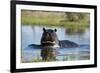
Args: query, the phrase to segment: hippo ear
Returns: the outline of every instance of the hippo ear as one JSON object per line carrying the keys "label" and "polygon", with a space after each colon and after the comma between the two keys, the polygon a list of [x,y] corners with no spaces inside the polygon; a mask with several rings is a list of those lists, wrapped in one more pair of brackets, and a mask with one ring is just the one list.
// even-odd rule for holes
{"label": "hippo ear", "polygon": [[57,29],[54,29],[55,32],[57,32]]}
{"label": "hippo ear", "polygon": [[46,30],[43,26],[43,31],[47,31]]}

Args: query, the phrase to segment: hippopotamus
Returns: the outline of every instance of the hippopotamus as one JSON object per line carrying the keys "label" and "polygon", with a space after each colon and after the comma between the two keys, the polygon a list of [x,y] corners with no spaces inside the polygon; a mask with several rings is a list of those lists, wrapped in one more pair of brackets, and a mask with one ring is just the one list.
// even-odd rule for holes
{"label": "hippopotamus", "polygon": [[58,52],[57,50],[60,46],[59,47],[59,42],[56,32],[57,30],[56,29],[52,30],[53,29],[47,29],[47,31],[44,27],[43,29],[43,33],[41,39],[41,44],[42,48],[41,52],[41,56],[44,61],[47,61],[56,60],[56,56]]}
{"label": "hippopotamus", "polygon": [[57,29],[52,30],[54,29],[47,29],[43,28],[43,33],[40,41],[40,45],[37,45],[33,44],[28,46],[33,46],[35,48],[41,48],[41,54],[42,60],[47,61],[49,61],[54,60],[52,61],[56,60],[57,53],[58,54],[60,53],[56,50],[64,48],[69,48],[78,47],[78,44],[75,43],[71,41],[67,40],[59,40],[57,34],[56,35]]}
{"label": "hippopotamus", "polygon": [[64,40],[60,41],[58,38],[57,33],[56,35],[57,29],[51,30],[53,29],[47,29],[43,28],[43,33],[41,39],[41,48],[42,46],[41,55],[43,60],[47,61],[56,60],[56,57],[59,52],[58,53],[57,49],[61,48],[65,47],[63,48],[71,47],[75,47],[79,46],[75,43],[68,40]]}
{"label": "hippopotamus", "polygon": [[56,47],[61,49],[64,48],[74,48],[80,46],[78,44],[69,40],[59,40],[59,39],[56,33],[57,31],[57,29],[51,30],[53,29],[47,29],[43,28],[43,32],[40,42],[42,44],[38,45],[40,44],[30,44],[29,47],[33,47],[37,49],[41,49],[43,46],[48,45],[52,45],[52,47]]}
{"label": "hippopotamus", "polygon": [[56,29],[52,30],[53,29],[47,29],[47,31],[44,27],[43,29],[43,33],[41,39],[41,46],[47,46],[47,45],[55,47],[61,47],[59,46],[59,42],[56,32],[57,30]]}
{"label": "hippopotamus", "polygon": [[43,33],[41,39],[41,46],[50,45],[52,45],[54,47],[63,48],[67,48],[78,47],[78,44],[68,40],[59,40],[57,34],[56,35],[57,29],[51,30],[53,29],[47,29],[43,28]]}

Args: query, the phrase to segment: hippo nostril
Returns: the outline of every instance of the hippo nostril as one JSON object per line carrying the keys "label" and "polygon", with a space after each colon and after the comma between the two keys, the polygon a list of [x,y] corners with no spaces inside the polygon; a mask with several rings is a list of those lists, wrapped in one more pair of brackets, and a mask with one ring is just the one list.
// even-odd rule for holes
{"label": "hippo nostril", "polygon": [[49,39],[50,35],[48,34],[46,34],[46,39]]}

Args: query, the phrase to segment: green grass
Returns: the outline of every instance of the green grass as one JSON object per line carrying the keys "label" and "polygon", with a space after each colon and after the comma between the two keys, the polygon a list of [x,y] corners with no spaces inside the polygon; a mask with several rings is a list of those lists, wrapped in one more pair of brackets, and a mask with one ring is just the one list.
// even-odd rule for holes
{"label": "green grass", "polygon": [[[71,28],[79,26],[77,27],[88,27],[89,25],[89,14],[87,14],[83,13],[84,14],[84,18],[78,18],[78,17],[77,13],[78,14],[77,12],[76,16],[74,12],[72,17],[72,15],[70,16],[71,18],[74,17],[73,20],[69,20],[69,17],[67,17],[67,13],[61,12],[63,13],[59,12],[61,13],[53,12],[47,12],[43,11],[45,12],[41,11],[34,11],[28,10],[30,11],[24,10],[22,10],[21,15],[21,24],[24,25],[40,25],[44,26],[42,25],[47,26],[53,26],[64,27],[68,28],[66,27],[71,27]],[[77,21],[75,18],[77,17]],[[80,14],[82,15],[82,13],[79,13]]]}
{"label": "green grass", "polygon": [[69,22],[71,21],[62,22],[58,21],[61,19],[55,19],[57,18],[53,19],[48,19],[50,18],[46,19],[48,18],[44,19],[37,19],[33,17],[24,17],[24,15],[22,19],[21,22],[22,20],[21,24],[26,25],[40,25],[53,26],[61,26],[65,27],[68,26],[72,26],[70,27],[77,25],[78,26],[82,26],[86,27],[90,25],[86,22],[82,20],[79,22]]}

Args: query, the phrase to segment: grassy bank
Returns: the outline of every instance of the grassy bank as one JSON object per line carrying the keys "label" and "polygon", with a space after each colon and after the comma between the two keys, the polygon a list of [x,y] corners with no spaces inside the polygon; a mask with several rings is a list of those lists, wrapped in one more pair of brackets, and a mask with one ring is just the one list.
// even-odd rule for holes
{"label": "grassy bank", "polygon": [[57,12],[48,12],[44,11],[46,12],[40,11],[35,11],[27,10],[29,11],[25,10],[22,10],[21,13],[21,24],[24,25],[38,25],[53,26],[65,27],[68,28],[66,27],[74,28],[78,26],[79,27],[88,27],[89,25],[89,14],[87,13],[71,13]]}

